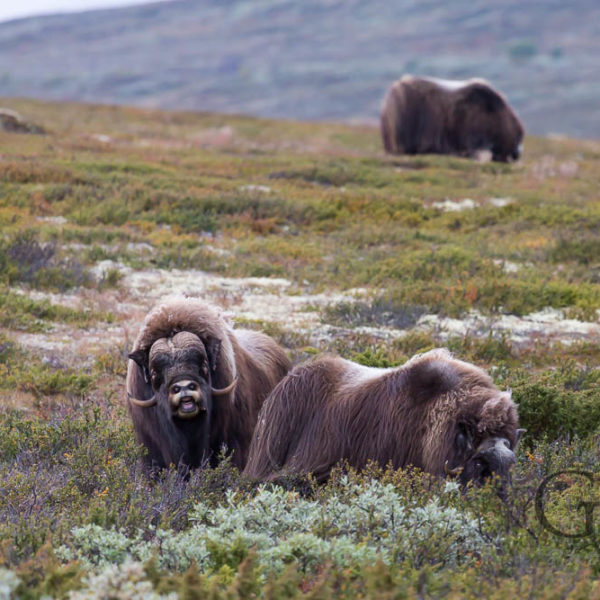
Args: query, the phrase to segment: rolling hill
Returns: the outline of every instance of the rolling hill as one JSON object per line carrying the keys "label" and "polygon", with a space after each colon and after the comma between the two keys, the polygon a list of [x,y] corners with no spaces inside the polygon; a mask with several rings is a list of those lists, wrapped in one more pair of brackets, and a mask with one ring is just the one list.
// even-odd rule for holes
{"label": "rolling hill", "polygon": [[256,0],[225,0],[165,2],[119,9],[22,19],[0,24],[0,96],[18,96],[237,113],[308,120],[377,120],[381,100],[388,85],[405,72],[450,78],[485,77],[506,93],[532,134],[555,133],[587,138],[600,137],[600,6],[592,0],[519,2],[515,0],[491,3],[480,0],[460,0],[451,3],[377,0],[327,1]]}

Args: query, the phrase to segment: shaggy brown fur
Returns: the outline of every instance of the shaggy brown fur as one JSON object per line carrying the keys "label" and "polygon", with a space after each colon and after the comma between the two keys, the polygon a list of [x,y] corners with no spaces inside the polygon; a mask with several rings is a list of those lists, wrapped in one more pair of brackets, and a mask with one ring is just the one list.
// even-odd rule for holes
{"label": "shaggy brown fur", "polygon": [[[160,304],[149,313],[135,343],[128,366],[126,385],[128,396],[144,401],[156,394],[157,404],[148,408],[128,403],[138,440],[149,449],[149,462],[160,467],[182,464],[196,468],[208,459],[213,465],[223,447],[232,454],[232,462],[243,469],[258,412],[265,398],[292,366],[282,349],[268,336],[258,332],[232,329],[217,308],[199,299],[178,297]],[[169,404],[169,388],[178,377],[193,380],[200,392],[204,412],[189,420],[179,419]],[[211,388],[225,389],[234,381],[238,381],[230,392],[220,395],[211,394]],[[152,360],[163,361],[165,373],[160,373]]]}
{"label": "shaggy brown fur", "polygon": [[381,134],[386,152],[394,154],[418,154],[425,153],[454,154],[473,157],[480,150],[491,150],[493,160],[505,161],[519,158],[524,132],[522,124],[503,96],[483,80],[473,79],[462,82],[454,82],[405,76],[392,85],[383,102],[381,113]]}
{"label": "shaggy brown fur", "polygon": [[313,473],[319,481],[326,480],[333,466],[344,459],[354,468],[363,468],[369,460],[396,468],[411,465],[442,477],[448,469],[463,467],[462,481],[481,479],[496,470],[503,477],[514,460],[513,450],[518,440],[517,411],[509,393],[498,390],[485,372],[475,366],[455,359],[446,350],[434,350],[411,360],[401,367],[386,369],[365,367],[338,357],[324,356],[294,368],[274,389],[261,410],[250,449],[245,475],[256,480],[272,480],[282,476]]}

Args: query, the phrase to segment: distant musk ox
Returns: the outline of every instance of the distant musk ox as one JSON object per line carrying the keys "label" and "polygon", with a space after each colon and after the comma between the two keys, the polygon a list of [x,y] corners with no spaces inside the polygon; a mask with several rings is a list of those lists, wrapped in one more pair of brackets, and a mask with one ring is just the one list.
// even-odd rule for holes
{"label": "distant musk ox", "polygon": [[386,369],[366,367],[338,357],[324,356],[294,368],[274,389],[260,412],[244,474],[255,480],[276,480],[282,476],[312,473],[318,481],[326,481],[334,464],[344,460],[359,470],[370,461],[399,468],[412,465],[432,474],[458,476],[463,485],[470,481],[480,483],[492,474],[497,474],[505,484],[515,459],[514,451],[522,430],[517,429],[517,411],[509,392],[500,391],[485,372],[474,365],[454,359],[446,350],[437,349],[413,358],[401,367]]}
{"label": "distant musk ox", "polygon": [[245,465],[249,445],[260,407],[271,390],[292,366],[283,350],[269,337],[261,333],[245,330],[233,330],[217,308],[199,299],[176,298],[157,305],[147,316],[129,357],[126,384],[129,408],[138,440],[149,449],[149,463],[162,468],[171,464],[197,467],[206,462],[214,465],[223,447],[232,454],[232,462],[241,469]]}
{"label": "distant musk ox", "polygon": [[473,157],[478,151],[487,150],[491,152],[493,161],[506,161],[519,159],[524,132],[522,124],[507,102],[503,95],[482,80],[451,81],[405,76],[391,86],[383,102],[381,113],[381,131],[385,151],[394,154],[419,154],[426,153],[451,154]]}

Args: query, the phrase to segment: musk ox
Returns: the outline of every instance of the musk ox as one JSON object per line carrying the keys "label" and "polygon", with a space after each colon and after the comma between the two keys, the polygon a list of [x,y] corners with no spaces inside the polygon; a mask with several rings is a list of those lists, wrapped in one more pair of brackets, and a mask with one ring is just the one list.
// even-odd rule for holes
{"label": "musk ox", "polygon": [[385,151],[394,154],[420,154],[424,153],[453,154],[472,157],[480,150],[491,151],[493,160],[505,162],[518,159],[521,152],[524,129],[519,119],[508,104],[504,96],[483,80],[451,81],[404,76],[391,86],[383,102],[381,113],[381,131]]}
{"label": "musk ox", "polygon": [[477,483],[496,473],[504,483],[509,480],[509,470],[515,461],[515,449],[522,430],[517,430],[517,411],[509,392],[500,391],[485,372],[474,365],[454,359],[446,350],[438,349],[415,357],[400,367],[385,369],[366,367],[335,356],[323,356],[295,368],[274,388],[259,414],[244,475],[252,479],[267,481],[290,475],[313,474],[317,481],[325,481],[336,463],[346,461],[353,467],[361,469],[370,461],[399,468],[412,465],[432,474],[458,476],[463,485],[470,481]]}
{"label": "musk ox", "polygon": [[232,461],[240,470],[245,465],[249,445],[259,409],[267,395],[292,366],[283,350],[266,334],[245,330],[233,330],[216,307],[194,298],[179,298],[169,300],[155,307],[147,316],[129,357],[126,384],[129,409],[138,440],[148,448],[148,460],[151,465],[165,467],[171,464],[196,467],[207,462],[214,466],[222,449],[232,453]]}

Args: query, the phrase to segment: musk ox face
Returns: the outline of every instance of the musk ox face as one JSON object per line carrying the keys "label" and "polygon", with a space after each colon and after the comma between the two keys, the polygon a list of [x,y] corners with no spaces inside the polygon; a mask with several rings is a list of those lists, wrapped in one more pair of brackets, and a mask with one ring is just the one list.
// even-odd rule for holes
{"label": "musk ox face", "polygon": [[201,413],[210,413],[212,401],[209,380],[209,374],[208,357],[203,343],[196,335],[186,332],[177,334],[170,340],[163,338],[155,342],[149,351],[149,369],[152,388],[159,397],[167,400],[167,405],[172,412],[173,417],[181,419],[193,419]]}
{"label": "musk ox face", "polygon": [[231,389],[219,390],[211,387],[211,375],[214,371],[220,348],[220,341],[212,339],[205,344],[197,335],[189,332],[180,332],[168,338],[160,338],[153,343],[149,350],[138,350],[129,355],[143,370],[145,379],[151,386],[154,394],[149,400],[130,399],[138,406],[148,407],[158,404],[175,420],[190,420],[204,416],[209,419],[213,406],[213,396],[225,393]]}
{"label": "musk ox face", "polygon": [[[477,436],[469,425],[459,424],[455,437],[453,458],[446,462],[445,471],[447,475],[458,476],[460,482],[463,486],[471,483],[477,486],[482,485],[492,477],[498,477],[502,490],[510,481],[510,472],[516,461],[515,451],[520,437],[524,430],[518,428],[513,434]],[[454,466],[449,466],[450,461]]]}
{"label": "musk ox face", "polygon": [[521,122],[501,94],[486,83],[476,81],[448,93],[454,102],[454,110],[452,121],[454,130],[451,136],[455,141],[457,150],[464,150],[469,155],[480,149],[489,150],[494,161],[507,162],[518,159],[521,153],[524,132]]}
{"label": "musk ox face", "polygon": [[500,162],[511,162],[519,159],[522,153],[524,131],[520,122],[509,107],[506,107],[502,126],[490,136],[493,141],[491,149],[492,155],[492,160]]}

